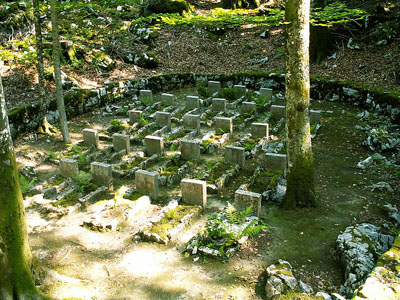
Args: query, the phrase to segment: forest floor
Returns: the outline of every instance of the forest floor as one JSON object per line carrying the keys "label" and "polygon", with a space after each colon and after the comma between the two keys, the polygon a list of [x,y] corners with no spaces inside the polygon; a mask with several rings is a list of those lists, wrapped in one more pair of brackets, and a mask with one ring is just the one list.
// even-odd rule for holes
{"label": "forest floor", "polygon": [[[149,299],[258,299],[264,295],[264,269],[281,258],[292,263],[295,276],[313,287],[315,291],[337,292],[343,281],[343,272],[334,255],[336,237],[348,226],[364,222],[382,225],[386,218],[382,205],[389,203],[397,205],[400,188],[397,169],[383,164],[375,164],[367,170],[357,169],[357,163],[373,154],[360,144],[367,137],[354,125],[361,125],[361,120],[356,116],[363,110],[338,103],[314,101],[311,107],[325,111],[321,120],[321,129],[313,140],[313,148],[316,171],[316,189],[320,204],[319,208],[283,211],[275,204],[263,204],[261,216],[269,228],[243,246],[241,250],[225,263],[206,257],[195,260],[180,253],[181,247],[202,227],[210,214],[219,210],[229,201],[233,201],[233,193],[242,182],[233,181],[220,196],[208,195],[209,208],[183,231],[172,244],[164,245],[134,241],[133,236],[149,218],[163,206],[159,201],[153,201],[150,207],[136,214],[133,222],[123,229],[107,232],[96,232],[81,226],[86,219],[94,218],[105,201],[87,203],[83,208],[75,208],[68,213],[58,213],[47,208],[49,204],[37,198],[26,197],[27,222],[31,245],[34,254],[49,271],[41,283],[41,288],[48,294],[61,299],[95,299],[100,300]],[[53,152],[67,149],[60,139],[41,136],[35,141],[34,135],[19,136],[15,143],[19,166],[35,166],[39,171],[36,184],[59,173],[58,167],[45,159]],[[69,121],[73,144],[83,139],[81,129],[87,127],[105,130],[113,116],[102,117],[96,111]],[[371,185],[381,181],[388,182],[395,191],[371,191]],[[118,210],[111,205],[112,193],[103,200],[109,201],[108,211],[118,214]],[[134,155],[143,150],[142,146],[135,146],[130,155]],[[179,185],[166,192],[179,195]],[[183,90],[180,94],[192,94],[196,92]],[[134,183],[125,180],[124,184],[129,187]],[[107,147],[107,142],[102,142],[101,148]],[[123,183],[117,181],[115,190]]]}

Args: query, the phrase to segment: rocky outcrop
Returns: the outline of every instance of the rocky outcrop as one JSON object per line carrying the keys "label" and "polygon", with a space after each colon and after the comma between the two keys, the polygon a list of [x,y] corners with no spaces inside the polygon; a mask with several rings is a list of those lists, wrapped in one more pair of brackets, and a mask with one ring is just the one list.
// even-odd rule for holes
{"label": "rocky outcrop", "polygon": [[400,299],[400,234],[396,239],[391,249],[382,255],[379,259],[376,266],[372,271],[363,285],[356,290],[353,300],[367,300],[365,299],[374,300],[396,300]]}
{"label": "rocky outcrop", "polygon": [[348,227],[341,235],[339,235],[336,242],[339,259],[345,269],[345,282],[341,289],[341,293],[348,296],[352,295],[354,290],[362,284],[375,265],[375,263],[379,256],[381,254],[388,250],[393,242],[394,238],[392,236],[381,233],[381,228],[371,224],[363,223],[358,225]]}
{"label": "rocky outcrop", "polygon": [[292,267],[289,262],[283,260],[279,260],[278,263],[274,264],[266,268],[267,279],[265,289],[266,295],[266,299],[279,299],[280,296],[290,291],[294,291],[302,293],[313,293],[313,289],[308,285],[299,280],[299,281],[295,278],[292,272]]}

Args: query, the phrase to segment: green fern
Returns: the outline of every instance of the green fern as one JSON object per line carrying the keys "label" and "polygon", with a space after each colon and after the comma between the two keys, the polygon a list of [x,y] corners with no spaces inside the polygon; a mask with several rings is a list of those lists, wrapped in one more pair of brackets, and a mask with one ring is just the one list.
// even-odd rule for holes
{"label": "green fern", "polygon": [[29,179],[23,175],[20,175],[20,185],[21,191],[23,195],[27,193],[33,185],[35,180],[35,179],[30,180],[32,181],[27,180]]}

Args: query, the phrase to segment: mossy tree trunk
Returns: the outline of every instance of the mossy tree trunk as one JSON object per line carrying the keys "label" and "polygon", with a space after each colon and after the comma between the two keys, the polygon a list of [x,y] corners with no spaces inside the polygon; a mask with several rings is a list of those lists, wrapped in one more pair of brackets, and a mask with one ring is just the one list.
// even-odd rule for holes
{"label": "mossy tree trunk", "polygon": [[287,176],[287,191],[282,205],[286,208],[294,208],[297,206],[316,206],[316,201],[314,191],[314,171],[309,118],[309,97],[310,93],[309,62],[309,32],[310,0],[286,0],[285,10],[286,28],[286,89],[285,93],[286,101],[286,120],[287,142],[288,169]]}
{"label": "mossy tree trunk", "polygon": [[60,126],[61,131],[64,143],[69,143],[71,142],[69,134],[66,114],[64,102],[63,90],[61,77],[60,54],[60,48],[58,28],[58,23],[57,0],[50,0],[51,17],[52,25],[53,54],[54,74],[56,87],[57,107],[59,112]]}
{"label": "mossy tree trunk", "polygon": [[0,206],[0,300],[7,300],[32,299],[44,299],[40,294],[33,281],[30,269],[32,264],[32,257],[29,245],[25,221],[25,213],[22,196],[20,188],[15,156],[9,129],[8,118],[6,112],[4,94],[0,76],[0,174]]}
{"label": "mossy tree trunk", "polygon": [[42,38],[41,23],[39,5],[39,0],[33,0],[34,19],[35,25],[36,44],[37,58],[37,64],[38,80],[40,103],[39,118],[39,124],[38,133],[53,135],[57,132],[53,126],[49,124],[46,118],[46,115],[48,104],[45,91],[44,66],[43,53],[43,45]]}

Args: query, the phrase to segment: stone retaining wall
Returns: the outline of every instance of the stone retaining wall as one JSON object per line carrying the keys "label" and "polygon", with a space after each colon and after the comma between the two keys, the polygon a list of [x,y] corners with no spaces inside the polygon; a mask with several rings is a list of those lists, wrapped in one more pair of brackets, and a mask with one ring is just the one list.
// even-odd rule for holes
{"label": "stone retaining wall", "polygon": [[[187,87],[191,87],[197,84],[206,85],[208,80],[217,80],[221,82],[223,87],[231,87],[236,84],[244,85],[250,89],[258,90],[262,87],[272,88],[276,91],[284,92],[285,74],[267,73],[241,73],[229,75],[205,75],[188,73],[186,74],[177,74],[161,75],[145,79],[135,80],[129,80],[107,83],[100,89],[86,90],[74,87],[65,92],[65,105],[68,118],[91,111],[96,107],[100,107],[108,103],[116,102],[122,98],[138,94],[141,89],[148,89],[156,93]],[[327,80],[313,79],[311,86],[311,99],[346,102],[363,108],[390,116],[394,122],[400,123],[400,95],[378,91],[369,91],[365,89],[353,87],[347,83]],[[38,126],[39,103],[30,105],[16,107],[8,112],[11,132],[14,137],[19,132],[34,131]],[[58,119],[58,114],[56,102],[54,99],[50,104],[48,109],[47,118],[50,123],[55,123]]]}

